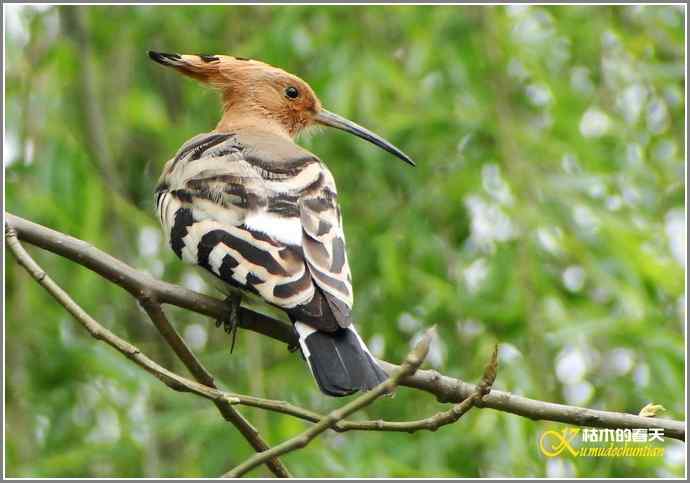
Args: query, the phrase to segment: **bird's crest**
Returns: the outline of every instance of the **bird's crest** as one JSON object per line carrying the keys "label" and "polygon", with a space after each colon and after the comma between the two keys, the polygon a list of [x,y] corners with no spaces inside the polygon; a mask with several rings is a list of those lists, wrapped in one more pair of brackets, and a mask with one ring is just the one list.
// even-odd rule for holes
{"label": "bird's crest", "polygon": [[219,90],[223,101],[223,116],[216,128],[216,132],[226,132],[241,128],[265,131],[293,139],[306,129],[315,125],[330,126],[360,137],[391,153],[410,164],[415,165],[410,157],[386,140],[357,124],[322,108],[320,101],[310,86],[302,79],[281,69],[256,60],[224,55],[198,54],[188,55],[164,53],[149,51],[151,59]]}

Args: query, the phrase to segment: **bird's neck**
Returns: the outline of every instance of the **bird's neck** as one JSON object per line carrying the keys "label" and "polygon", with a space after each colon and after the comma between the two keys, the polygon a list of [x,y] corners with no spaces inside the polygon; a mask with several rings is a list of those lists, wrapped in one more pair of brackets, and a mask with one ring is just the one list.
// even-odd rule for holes
{"label": "bird's neck", "polygon": [[291,140],[293,139],[289,132],[278,120],[266,115],[263,113],[250,110],[244,110],[234,109],[232,110],[226,110],[214,131],[222,133],[227,133],[240,131],[253,130],[260,131],[276,135]]}

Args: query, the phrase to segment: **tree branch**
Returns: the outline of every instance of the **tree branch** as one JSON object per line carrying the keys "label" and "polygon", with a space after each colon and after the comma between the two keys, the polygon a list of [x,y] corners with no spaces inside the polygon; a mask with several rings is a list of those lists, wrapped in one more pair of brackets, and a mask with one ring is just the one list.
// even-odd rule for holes
{"label": "tree branch", "polygon": [[[497,366],[497,346],[493,352],[491,359],[486,368],[481,382],[471,396],[447,410],[426,418],[412,421],[386,421],[382,420],[368,421],[355,421],[339,420],[329,428],[339,432],[344,432],[353,430],[368,431],[384,431],[413,433],[419,430],[435,431],[441,427],[455,422],[471,408],[476,405],[477,401],[489,393],[495,379]],[[311,422],[318,422],[327,417],[283,401],[271,400],[236,394],[226,394],[233,403],[256,407],[289,415]]]}
{"label": "tree branch", "polygon": [[[58,285],[47,275],[22,246],[14,229],[10,225],[5,232],[6,243],[21,266],[83,325],[94,338],[106,342],[174,390],[185,392],[192,392],[212,400],[224,418],[235,426],[256,451],[265,451],[270,448],[263,440],[256,429],[231,406],[224,393],[217,390],[212,377],[195,357],[169,322],[159,305],[142,294],[142,305],[158,329],[178,356],[201,384],[197,384],[169,371],[146,356],[136,347],[112,333],[100,324],[87,313]],[[278,477],[290,477],[288,470],[277,458],[271,458],[265,461],[269,469]]]}
{"label": "tree branch", "polygon": [[[158,302],[175,305],[216,319],[227,315],[227,307],[222,301],[154,278],[129,266],[83,241],[50,229],[6,212],[6,222],[15,229],[20,239],[79,263],[125,289],[139,299],[141,292],[153,294]],[[685,422],[670,419],[642,417],[632,414],[604,411],[534,400],[498,390],[492,390],[489,394],[476,403],[476,407],[484,407],[515,414],[535,420],[548,420],[580,426],[611,428],[663,428],[665,436],[685,441]],[[435,370],[418,370],[412,375],[404,377],[398,384],[434,394],[440,402],[460,403],[476,392],[477,386],[458,379],[442,375]],[[291,327],[286,323],[241,307],[241,327],[254,331],[291,345],[297,342]],[[384,361],[380,361],[385,370],[390,374],[400,367]]]}
{"label": "tree branch", "polygon": [[[265,409],[289,415],[312,422],[317,422],[324,418],[322,415],[282,401],[265,399],[223,391],[206,383],[199,384],[173,373],[149,358],[137,347],[120,338],[90,316],[60,287],[46,273],[25,250],[17,238],[16,232],[10,227],[6,234],[6,242],[19,264],[88,331],[95,339],[103,341],[127,357],[175,391],[192,393],[215,402],[226,404],[238,404]],[[344,424],[343,430],[360,429],[386,429],[388,424],[409,424],[415,422],[395,423],[380,421],[365,421],[357,422],[339,421],[337,425]],[[159,314],[151,317],[159,318]],[[383,428],[377,427],[383,423]]]}
{"label": "tree branch", "polygon": [[[21,244],[14,229],[7,226],[6,235],[6,242],[19,264],[65,308],[93,337],[106,343],[114,348],[175,391],[193,393],[214,402],[225,419],[234,422],[232,414],[236,414],[254,433],[249,435],[242,433],[254,443],[264,445],[265,449],[256,455],[261,455],[261,461],[252,464],[252,468],[264,463],[270,467],[271,460],[277,462],[277,476],[290,475],[278,459],[278,454],[267,453],[271,450],[260,438],[256,430],[233,409],[231,405],[259,399],[243,395],[228,393],[217,389],[211,376],[196,358],[168,320],[159,304],[149,298],[143,298],[142,305],[174,351],[202,384],[195,383],[164,368],[148,357],[135,346],[120,338],[90,316],[55,282],[46,273],[25,250]],[[417,429],[429,429],[434,430],[444,424],[448,424],[457,420],[443,417],[443,412],[437,416],[416,422],[401,423],[389,422],[350,422],[348,429],[370,429],[387,430],[389,425],[397,431],[413,431]],[[272,401],[293,408],[293,413],[310,415],[305,419],[314,418],[314,413],[282,402]],[[273,410],[270,400],[260,400],[259,404],[246,404]],[[373,401],[377,395],[370,392],[367,399]],[[422,349],[427,353],[429,344],[427,340]],[[407,371],[403,368],[397,370],[402,376]],[[317,422],[326,417],[316,415]],[[314,432],[314,437],[322,431]],[[469,399],[460,404],[468,403]]]}
{"label": "tree branch", "polygon": [[428,330],[426,334],[408,355],[402,365],[393,372],[386,381],[358,397],[342,407],[331,412],[317,423],[302,433],[282,443],[263,453],[256,453],[246,461],[222,476],[228,478],[236,478],[240,477],[269,458],[279,456],[307,446],[311,440],[351,414],[369,405],[381,396],[393,392],[402,378],[415,372],[427,356],[434,328]]}
{"label": "tree branch", "polygon": [[[217,389],[214,378],[196,357],[169,321],[159,303],[150,296],[141,296],[140,303],[154,324],[179,358],[198,382],[209,388]],[[219,397],[213,400],[223,418],[233,424],[250,443],[255,450],[260,452],[267,451],[269,447],[249,421],[236,411],[224,397]],[[291,476],[282,462],[276,458],[272,458],[265,461],[272,473],[278,477],[287,478]]]}
{"label": "tree branch", "polygon": [[[210,400],[224,408],[234,404],[240,404],[286,414],[311,422],[318,422],[326,417],[319,414],[283,401],[265,399],[218,390],[212,377],[199,362],[169,322],[159,305],[149,299],[144,299],[143,306],[154,323],[181,359],[201,384],[195,383],[164,368],[149,358],[136,347],[120,338],[104,327],[84,311],[62,288],[57,285],[26,251],[19,241],[15,230],[9,226],[6,235],[6,243],[21,266],[83,325],[93,337],[110,345],[175,391],[192,393]],[[413,432],[420,429],[434,430],[451,421],[446,421],[441,412],[434,416],[416,421],[399,422],[377,421],[338,421],[332,428],[337,431],[361,430],[396,431]],[[222,409],[221,413],[227,418]]]}
{"label": "tree branch", "polygon": [[[178,306],[216,319],[228,316],[228,306],[221,300],[183,288],[179,286],[158,280],[145,273],[131,267],[125,263],[81,240],[5,212],[5,222],[15,229],[21,240],[71,260],[91,270],[126,290],[137,299],[146,294],[154,297],[160,303]],[[240,307],[241,327],[273,338],[288,344],[295,344],[297,340],[291,326],[256,312]]]}
{"label": "tree branch", "polygon": [[25,250],[19,241],[15,231],[11,227],[6,230],[5,235],[6,242],[19,264],[59,303],[95,338],[108,344],[133,361],[139,366],[156,377],[169,387],[177,391],[194,393],[210,399],[216,399],[223,396],[201,384],[195,383],[175,374],[153,361],[136,347],[113,333],[95,320],[87,313],[55,282],[46,273]]}

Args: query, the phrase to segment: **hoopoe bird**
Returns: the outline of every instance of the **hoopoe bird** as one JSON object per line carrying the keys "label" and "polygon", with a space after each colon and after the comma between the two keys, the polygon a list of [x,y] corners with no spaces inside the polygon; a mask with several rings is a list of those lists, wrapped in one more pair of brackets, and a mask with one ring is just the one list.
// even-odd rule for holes
{"label": "hoopoe bird", "polygon": [[184,55],[149,52],[150,59],[221,91],[223,117],[212,132],[197,135],[185,143],[165,166],[155,191],[156,209],[172,250],[183,261],[200,266],[214,276],[229,293],[230,316],[225,330],[237,327],[237,309],[243,297],[250,296],[285,312],[295,328],[302,353],[321,391],[330,396],[343,396],[374,387],[387,377],[355,329],[352,318],[353,293],[341,215],[334,178],[328,168],[318,157],[295,144],[294,138],[313,125],[331,126],[362,138],[415,166],[409,157],[383,138],[354,123],[322,108],[321,103],[309,85],[298,77],[260,61],[223,55]]}

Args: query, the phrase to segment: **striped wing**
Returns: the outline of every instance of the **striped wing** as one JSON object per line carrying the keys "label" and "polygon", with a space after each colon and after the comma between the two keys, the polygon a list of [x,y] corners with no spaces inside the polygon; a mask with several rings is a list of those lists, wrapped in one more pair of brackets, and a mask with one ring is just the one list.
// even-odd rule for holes
{"label": "striped wing", "polygon": [[283,309],[295,320],[300,320],[320,330],[330,331],[349,325],[352,297],[344,243],[332,176],[318,159],[293,144],[269,139],[254,139],[227,134],[204,134],[191,139],[166,166],[156,194],[156,205],[165,232],[169,235],[171,248],[184,261],[201,266],[232,287],[257,295],[266,302]]}
{"label": "striped wing", "polygon": [[304,234],[302,248],[308,266],[315,283],[324,293],[332,311],[340,326],[345,327],[350,324],[353,299],[350,271],[347,256],[341,213],[338,205],[334,182],[331,174],[324,168],[322,186],[318,189],[304,194],[299,200],[300,218]]}

